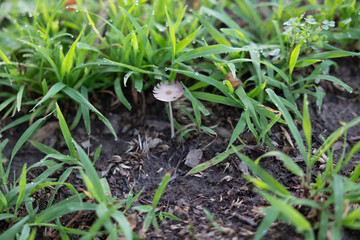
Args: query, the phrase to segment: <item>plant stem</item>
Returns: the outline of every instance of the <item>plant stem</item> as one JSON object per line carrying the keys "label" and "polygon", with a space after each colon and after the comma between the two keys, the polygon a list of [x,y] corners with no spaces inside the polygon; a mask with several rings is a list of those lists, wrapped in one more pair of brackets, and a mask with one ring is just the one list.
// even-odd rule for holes
{"label": "plant stem", "polygon": [[169,103],[169,112],[170,116],[171,132],[171,137],[172,139],[175,135],[174,127],[173,116],[171,102],[167,102]]}

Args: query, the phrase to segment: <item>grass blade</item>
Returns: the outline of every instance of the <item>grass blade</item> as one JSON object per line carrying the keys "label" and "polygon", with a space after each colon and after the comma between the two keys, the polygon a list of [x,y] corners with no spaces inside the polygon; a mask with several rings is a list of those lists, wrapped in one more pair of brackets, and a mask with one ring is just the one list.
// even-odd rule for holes
{"label": "grass blade", "polygon": [[60,128],[67,146],[70,152],[70,154],[73,158],[77,159],[77,155],[74,147],[71,140],[72,138],[70,131],[63,115],[57,103],[56,104],[57,115],[59,122]]}
{"label": "grass blade", "polygon": [[16,215],[19,207],[23,200],[25,194],[26,184],[26,170],[27,172],[26,166],[26,162],[23,167],[22,172],[20,177],[19,186],[19,193],[15,208],[14,215]]}
{"label": "grass blade", "polygon": [[176,50],[176,38],[174,28],[169,15],[166,8],[166,4],[165,6],[165,11],[167,19],[167,22],[169,26],[169,31],[171,43],[172,49],[172,61],[174,61]]}
{"label": "grass blade", "polygon": [[196,166],[189,171],[186,175],[190,175],[203,171],[208,168],[213,166],[221,162],[227,158],[230,155],[243,148],[243,146],[238,146],[236,147],[235,147],[217,155],[210,160],[207,161]]}
{"label": "grass blade", "polygon": [[86,27],[86,24],[82,29],[77,38],[73,43],[70,48],[62,62],[61,69],[61,79],[63,79],[66,74],[69,74],[73,65],[73,61],[77,44],[81,37],[83,32]]}
{"label": "grass blade", "polygon": [[67,86],[59,81],[58,83],[54,84],[45,95],[33,108],[31,111],[34,111],[36,107],[43,103],[54,96],[60,91]]}
{"label": "grass blade", "polygon": [[264,192],[260,192],[261,195],[270,202],[272,206],[276,208],[282,215],[296,227],[298,231],[302,232],[307,231],[312,231],[311,225],[307,219],[299,212],[294,208],[288,204],[283,200],[281,200]]}
{"label": "grass blade", "polygon": [[202,26],[199,26],[197,29],[185,38],[176,44],[176,54],[180,52],[181,52],[181,50],[185,48],[187,45],[191,43],[196,36],[197,34],[200,30]]}
{"label": "grass blade", "polygon": [[131,110],[132,107],[131,106],[129,102],[125,97],[122,90],[119,76],[118,78],[115,79],[114,86],[115,93],[119,99],[122,104],[129,110]]}
{"label": "grass blade", "polygon": [[111,132],[115,137],[115,141],[117,138],[117,136],[111,124],[108,120],[108,119],[103,116],[91,103],[82,96],[79,92],[72,88],[68,87],[67,87],[62,90],[65,94],[66,94],[72,99],[82,105],[83,105],[91,110],[96,113],[102,122],[108,127]]}
{"label": "grass blade", "polygon": [[293,119],[288,111],[277,95],[275,94],[273,90],[269,89],[265,89],[268,94],[270,98],[277,107],[283,116],[295,140],[298,146],[300,152],[303,157],[306,164],[309,164],[309,160],[310,161],[307,157],[307,155],[303,141],[299,131],[298,130],[293,121]]}
{"label": "grass blade", "polygon": [[105,196],[104,190],[101,184],[100,179],[92,163],[83,149],[73,140],[74,141],[72,141],[76,148],[79,156],[79,158],[82,163],[87,175],[89,176],[94,187],[94,191],[98,197],[97,201],[106,203],[106,194]]}
{"label": "grass blade", "polygon": [[153,201],[153,208],[156,208],[159,201],[169,181],[170,177],[170,173],[166,173],[163,178],[154,196]]}
{"label": "grass blade", "polygon": [[290,196],[291,194],[287,191],[285,187],[278,182],[275,178],[268,173],[262,168],[260,166],[244,155],[235,150],[235,146],[232,146],[232,148],[241,160],[246,163],[246,164],[253,173],[261,179],[262,179],[268,189],[272,190],[275,193],[281,196]]}

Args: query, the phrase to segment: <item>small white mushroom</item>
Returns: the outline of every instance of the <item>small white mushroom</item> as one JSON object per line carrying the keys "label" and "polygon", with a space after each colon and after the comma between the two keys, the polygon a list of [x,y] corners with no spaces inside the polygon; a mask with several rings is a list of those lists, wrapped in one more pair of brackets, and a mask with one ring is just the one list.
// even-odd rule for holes
{"label": "small white mushroom", "polygon": [[169,106],[170,119],[171,127],[171,138],[173,138],[175,134],[174,128],[173,117],[172,111],[171,102],[176,100],[182,96],[184,92],[183,86],[179,82],[175,81],[173,81],[169,83],[166,82],[162,83],[158,83],[156,87],[153,90],[153,94],[155,98],[161,101],[168,102]]}

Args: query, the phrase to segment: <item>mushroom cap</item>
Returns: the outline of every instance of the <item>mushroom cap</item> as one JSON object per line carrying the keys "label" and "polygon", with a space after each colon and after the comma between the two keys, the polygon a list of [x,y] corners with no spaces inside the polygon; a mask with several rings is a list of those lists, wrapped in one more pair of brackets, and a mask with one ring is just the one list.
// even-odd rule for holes
{"label": "mushroom cap", "polygon": [[170,82],[172,83],[163,82],[165,83],[158,83],[156,87],[154,87],[153,92],[154,97],[159,100],[162,101],[167,102],[171,102],[176,100],[182,96],[184,92],[184,89],[180,82],[174,81]]}

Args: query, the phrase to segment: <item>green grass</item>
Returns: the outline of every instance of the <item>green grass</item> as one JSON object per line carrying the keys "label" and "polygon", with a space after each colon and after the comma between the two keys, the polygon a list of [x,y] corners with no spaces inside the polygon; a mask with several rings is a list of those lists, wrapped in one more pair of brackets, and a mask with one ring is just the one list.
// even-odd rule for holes
{"label": "green grass", "polygon": [[[127,210],[134,209],[146,213],[143,229],[147,230],[151,225],[156,229],[162,217],[178,218],[166,212],[158,212],[157,205],[171,176],[167,173],[154,196],[153,205],[132,206],[141,192],[125,201],[112,198],[106,179],[98,177],[93,165],[100,155],[101,145],[96,151],[94,158],[90,160],[85,151],[72,139],[71,132],[83,120],[88,136],[92,134],[90,112],[94,113],[111,132],[116,140],[117,134],[106,117],[89,100],[91,95],[105,89],[112,91],[126,109],[134,110],[133,99],[127,98],[129,92],[142,93],[150,90],[160,81],[171,81],[182,77],[186,96],[194,111],[180,108],[192,123],[184,127],[176,122],[179,140],[202,131],[215,135],[214,130],[203,125],[203,118],[210,114],[202,102],[206,101],[240,108],[242,112],[225,151],[189,171],[188,175],[202,171],[223,161],[231,154],[237,154],[259,178],[244,176],[261,189],[259,193],[272,205],[254,237],[260,239],[273,222],[279,219],[289,221],[309,239],[314,238],[317,230],[319,240],[330,229],[334,237],[340,237],[342,226],[359,230],[359,211],[353,208],[345,217],[342,213],[344,201],[357,202],[357,184],[360,169],[358,165],[350,177],[338,175],[360,147],[357,143],[345,158],[345,148],[335,168],[332,145],[360,120],[354,120],[333,133],[314,154],[311,148],[311,122],[306,102],[315,100],[320,111],[324,92],[318,85],[319,81],[331,81],[351,92],[351,87],[329,73],[331,67],[337,64],[331,59],[349,56],[359,56],[359,50],[350,46],[359,46],[360,3],[354,0],[336,1],[281,1],[260,2],[254,0],[216,1],[200,0],[198,7],[186,6],[184,1],[172,0],[130,1],[76,1],[76,6],[66,6],[66,1],[6,1],[0,3],[0,24],[2,28],[0,35],[0,111],[2,120],[14,117],[10,123],[0,130],[0,134],[27,121],[31,125],[18,140],[12,151],[7,170],[2,165],[7,160],[1,153],[8,143],[7,139],[0,141],[0,179],[1,183],[0,202],[0,219],[7,221],[10,227],[0,238],[34,239],[38,228],[44,226],[57,229],[63,239],[68,239],[68,234],[75,234],[85,239],[101,235],[116,240],[119,233],[129,239],[138,237],[130,229],[126,218]],[[254,162],[238,152],[247,145],[233,146],[244,130],[249,130],[259,144],[264,144],[273,149],[270,138],[274,124],[285,124],[290,131],[306,166],[303,170],[290,157],[278,152],[265,153],[262,157],[277,156],[287,169],[301,179],[303,187],[311,192],[307,199],[294,197],[277,181],[258,165],[260,158]],[[32,139],[36,132],[47,120],[56,117],[70,155],[64,154]],[[17,152],[28,142],[47,155],[33,166],[24,166],[18,179],[9,180],[11,163]],[[63,214],[88,209],[96,213],[96,220],[87,232],[62,226],[59,219]],[[31,194],[49,186],[55,186],[46,210],[38,211]],[[295,207],[300,205],[316,208],[320,213],[319,222],[314,225]],[[315,162],[325,153],[330,157],[326,168],[315,180],[310,177]],[[79,171],[86,187],[86,194],[78,192],[66,179],[75,171]],[[67,200],[54,204],[55,194],[62,185],[68,188],[75,194]],[[27,180],[27,171],[40,165],[49,167],[30,184]],[[242,80],[243,85],[235,89],[224,79],[228,72]],[[60,109],[69,109],[76,116],[70,124]],[[51,174],[64,166],[68,167],[57,180],[50,178]],[[320,203],[314,202],[314,195],[328,194],[329,200]],[[304,134],[303,139],[293,120],[301,121]],[[297,107],[296,100],[304,98],[303,114]],[[22,218],[17,215],[20,208],[28,214]],[[312,71],[309,75],[301,74],[305,68]],[[85,197],[93,201],[89,203],[84,201]],[[209,219],[213,216],[206,212]]]}

